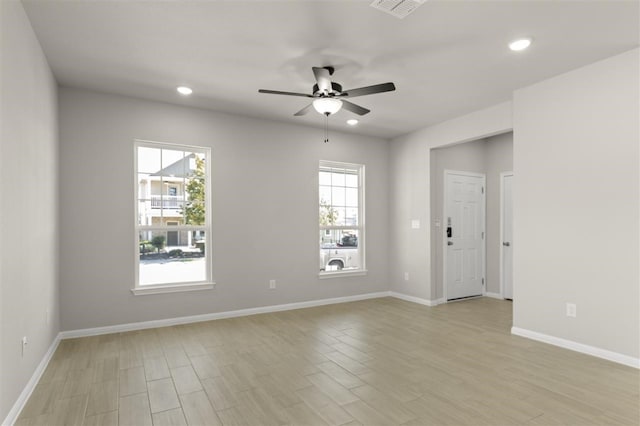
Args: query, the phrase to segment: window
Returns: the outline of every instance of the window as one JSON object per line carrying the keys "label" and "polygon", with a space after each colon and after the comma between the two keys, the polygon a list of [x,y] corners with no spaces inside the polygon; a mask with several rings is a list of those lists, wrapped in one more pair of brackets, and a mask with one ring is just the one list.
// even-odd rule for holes
{"label": "window", "polygon": [[364,166],[355,164],[321,161],[319,168],[319,246],[320,250],[319,263],[320,275],[326,277],[353,274],[361,274],[365,272],[364,237]]}
{"label": "window", "polygon": [[137,263],[134,293],[139,294],[212,288],[210,204],[210,150],[206,148],[137,141],[135,145],[135,174],[136,186],[135,205],[136,223],[135,242]]}

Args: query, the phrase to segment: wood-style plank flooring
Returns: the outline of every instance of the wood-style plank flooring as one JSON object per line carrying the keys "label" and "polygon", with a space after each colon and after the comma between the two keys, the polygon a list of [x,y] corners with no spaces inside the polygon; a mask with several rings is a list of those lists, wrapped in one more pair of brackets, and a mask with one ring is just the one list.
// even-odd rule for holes
{"label": "wood-style plank flooring", "polygon": [[442,305],[431,308],[391,298],[364,301],[133,332],[63,340],[16,424],[20,425],[373,425],[639,425],[639,370],[511,335],[511,302],[484,298]]}

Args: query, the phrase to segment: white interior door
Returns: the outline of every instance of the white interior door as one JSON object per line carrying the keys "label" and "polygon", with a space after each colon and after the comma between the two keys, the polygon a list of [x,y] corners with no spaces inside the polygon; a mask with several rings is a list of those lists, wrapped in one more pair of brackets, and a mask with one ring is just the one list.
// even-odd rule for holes
{"label": "white interior door", "polygon": [[466,172],[445,171],[445,210],[444,214],[445,222],[444,228],[445,232],[445,295],[447,300],[482,295],[484,282],[484,265],[485,197],[484,192],[485,176]]}
{"label": "white interior door", "polygon": [[502,236],[501,267],[502,291],[504,299],[513,300],[513,233],[512,198],[512,188],[513,174],[509,172],[501,174],[501,185],[502,197],[501,218],[502,228],[501,232]]}

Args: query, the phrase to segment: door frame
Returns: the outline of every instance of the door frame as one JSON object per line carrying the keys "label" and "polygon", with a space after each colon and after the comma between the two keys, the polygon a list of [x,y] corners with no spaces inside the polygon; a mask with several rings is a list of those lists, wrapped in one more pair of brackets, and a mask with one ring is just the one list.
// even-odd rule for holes
{"label": "door frame", "polygon": [[[499,230],[500,234],[499,247],[499,269],[500,291],[500,297],[505,300],[504,281],[504,275],[503,271],[504,265],[504,248],[503,244],[504,240],[504,181],[505,177],[513,177],[514,175],[513,171],[500,172],[500,226]],[[513,184],[512,186],[512,202],[513,200]],[[513,219],[513,209],[512,211],[512,221]],[[514,284],[512,281],[512,286]]]}
{"label": "door frame", "polygon": [[482,254],[482,274],[484,282],[482,288],[482,296],[486,296],[486,206],[486,174],[464,171],[444,169],[443,192],[443,204],[442,209],[443,213],[441,230],[442,238],[442,249],[443,257],[442,270],[443,284],[442,282],[444,303],[449,303],[447,294],[448,290],[447,282],[447,239],[446,234],[447,222],[448,188],[447,180],[448,175],[459,175],[471,177],[478,177],[482,178],[482,185],[484,190],[481,203],[481,209],[482,217],[481,222],[484,235],[481,246]]}

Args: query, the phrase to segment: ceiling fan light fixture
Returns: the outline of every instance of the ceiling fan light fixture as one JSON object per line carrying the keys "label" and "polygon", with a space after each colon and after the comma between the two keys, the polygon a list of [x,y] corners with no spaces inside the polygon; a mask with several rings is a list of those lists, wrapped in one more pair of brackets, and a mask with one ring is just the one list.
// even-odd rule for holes
{"label": "ceiling fan light fixture", "polygon": [[532,38],[522,38],[513,41],[509,43],[509,48],[513,51],[521,51],[526,49],[530,46],[532,42]]}
{"label": "ceiling fan light fixture", "polygon": [[350,119],[346,121],[347,124],[351,126],[354,126],[358,124],[358,120],[356,119]]}
{"label": "ceiling fan light fixture", "polygon": [[314,109],[319,113],[325,115],[330,115],[334,114],[340,110],[342,106],[342,101],[338,99],[332,98],[318,98],[312,102]]}

